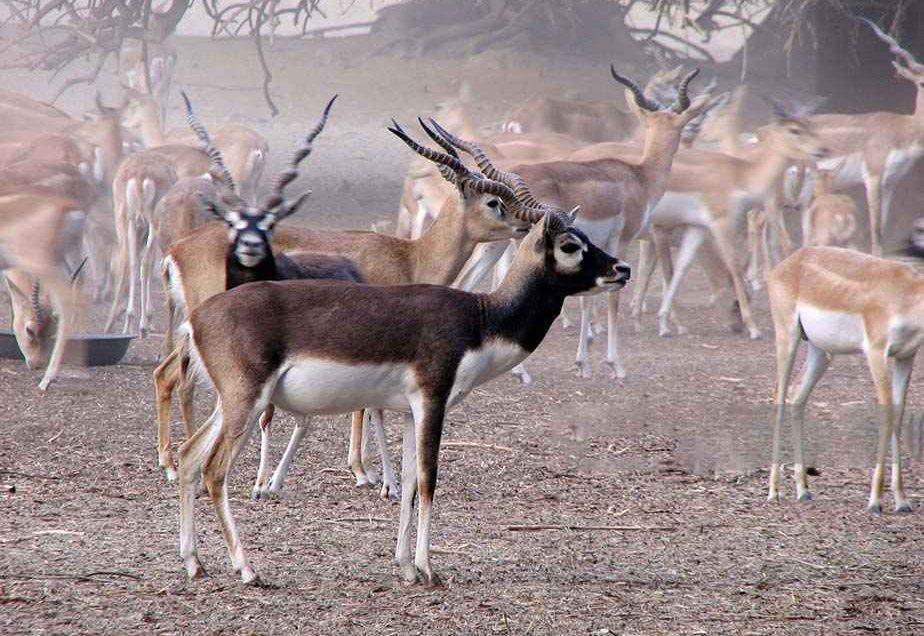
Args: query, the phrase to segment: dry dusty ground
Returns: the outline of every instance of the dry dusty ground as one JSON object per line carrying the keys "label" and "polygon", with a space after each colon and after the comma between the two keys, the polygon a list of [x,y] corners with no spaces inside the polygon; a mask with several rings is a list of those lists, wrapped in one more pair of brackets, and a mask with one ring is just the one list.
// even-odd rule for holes
{"label": "dry dusty ground", "polygon": [[[681,314],[692,334],[670,340],[659,339],[650,316],[641,335],[621,324],[628,380],[618,385],[598,369],[590,381],[571,374],[575,335],[556,326],[529,364],[537,382],[523,389],[507,376],[477,390],[448,420],[444,441],[491,445],[444,447],[437,499],[434,560],[447,585],[435,591],[403,586],[391,561],[399,508],[354,485],[345,467],[347,418],[319,419],[292,472],[284,499],[268,502],[249,501],[257,449],[249,448],[231,482],[232,506],[255,567],[271,585],[261,590],[242,587],[232,572],[207,498],[198,503],[202,557],[212,577],[187,584],[177,553],[177,491],[156,471],[151,380],[160,338],[135,343],[124,365],[67,372],[46,396],[35,389],[39,375],[10,360],[0,364],[0,407],[5,425],[0,441],[0,633],[608,634],[924,634],[924,478],[919,451],[906,443],[906,481],[915,512],[872,516],[864,511],[875,431],[871,384],[861,360],[839,359],[811,399],[810,451],[822,476],[813,478],[814,503],[769,505],[764,501],[773,364],[772,339],[750,342],[727,332],[719,309],[706,307],[706,287],[698,274],[683,294]],[[405,151],[381,131],[387,116],[426,112],[463,75],[484,95],[496,87],[496,110],[483,113],[487,122],[526,89],[495,71],[495,60],[468,61],[460,68],[362,58],[344,45],[298,63],[294,52],[278,54],[286,68],[276,75],[284,117],[268,123],[256,91],[219,89],[254,75],[227,69],[229,48],[194,45],[182,49],[179,82],[201,96],[206,121],[225,113],[266,130],[274,149],[287,146],[295,129],[304,130],[327,95],[338,90],[345,95],[311,162],[312,207],[298,222],[365,228],[371,220],[392,217]],[[592,75],[534,65],[519,74],[552,83],[581,78],[588,93],[602,90]],[[511,526],[618,526],[630,529],[514,531]],[[277,453],[293,420],[286,416],[277,424]],[[757,307],[764,327],[770,329],[765,299],[758,294]],[[922,404],[921,386],[912,386],[910,404]],[[392,449],[397,452],[397,418],[391,418]]]}

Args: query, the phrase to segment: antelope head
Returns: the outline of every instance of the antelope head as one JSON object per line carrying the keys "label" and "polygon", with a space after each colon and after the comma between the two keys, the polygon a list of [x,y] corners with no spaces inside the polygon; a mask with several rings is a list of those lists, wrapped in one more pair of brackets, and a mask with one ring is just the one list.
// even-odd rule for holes
{"label": "antelope head", "polygon": [[17,341],[29,369],[41,369],[46,365],[53,345],[52,338],[56,330],[56,318],[52,311],[47,298],[42,292],[37,280],[33,280],[28,294],[16,284],[12,277],[8,275],[6,281],[10,294],[13,319],[13,330]]}
{"label": "antelope head", "polygon": [[529,229],[530,222],[523,217],[522,204],[511,188],[504,183],[466,167],[453,146],[443,135],[446,131],[431,119],[431,125],[438,130],[438,134],[419,119],[420,125],[429,137],[442,148],[442,152],[422,145],[414,140],[393,119],[393,126],[388,129],[421,156],[435,163],[446,180],[457,186],[463,206],[463,222],[467,235],[478,243],[524,236]]}
{"label": "antelope head", "polygon": [[779,101],[771,99],[770,103],[773,111],[773,121],[768,125],[761,127],[757,132],[758,139],[769,144],[789,160],[796,161],[815,161],[823,159],[830,155],[830,150],[825,146],[807,117],[810,112],[806,109],[793,111],[783,106]]}
{"label": "antelope head", "polygon": [[503,171],[497,168],[477,144],[456,137],[431,120],[438,133],[448,144],[472,156],[484,176],[503,184],[512,191],[518,202],[512,209],[517,217],[533,225],[515,256],[522,268],[545,282],[549,287],[565,295],[615,290],[624,286],[629,281],[630,269],[624,262],[610,256],[591,242],[583,232],[573,225],[580,207],[567,212],[557,206],[541,202],[532,194],[524,180],[517,173]]}
{"label": "antelope head", "polygon": [[664,131],[672,134],[682,130],[685,125],[701,114],[710,101],[711,96],[708,90],[691,101],[688,92],[689,85],[699,73],[699,69],[695,69],[680,79],[676,86],[676,97],[670,106],[666,106],[653,97],[649,97],[635,82],[616,71],[615,66],[611,66],[612,77],[626,88],[626,97],[632,111],[646,129],[646,138],[650,138],[653,131]]}
{"label": "antelope head", "polygon": [[186,105],[188,123],[201,142],[210,159],[210,176],[218,187],[218,197],[202,197],[203,208],[227,225],[229,252],[246,268],[255,267],[271,256],[271,246],[272,232],[275,224],[295,213],[312,192],[308,190],[294,198],[286,197],[285,188],[299,176],[299,164],[311,154],[314,140],[322,132],[337,95],[328,102],[318,123],[297,146],[286,168],[275,179],[270,193],[259,205],[250,205],[241,197],[239,189],[226,165],[220,152],[212,143],[207,131],[193,111],[190,100],[185,93],[181,93]]}

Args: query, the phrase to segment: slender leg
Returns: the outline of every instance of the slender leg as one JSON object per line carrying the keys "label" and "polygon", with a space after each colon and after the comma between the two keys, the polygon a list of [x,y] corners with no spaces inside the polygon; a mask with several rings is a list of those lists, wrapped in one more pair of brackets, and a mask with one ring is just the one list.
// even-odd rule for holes
{"label": "slender leg", "polygon": [[260,458],[258,472],[256,481],[252,491],[252,498],[255,500],[268,497],[268,484],[270,476],[270,431],[275,409],[274,405],[270,403],[267,408],[261,415],[259,421],[261,436]]}
{"label": "slender leg", "polygon": [[214,448],[222,428],[223,421],[220,400],[212,414],[204,425],[179,448],[180,529],[180,555],[189,578],[194,579],[206,575],[198,557],[195,518],[195,501],[205,462]]}
{"label": "slender leg", "polygon": [[867,355],[867,361],[877,393],[877,399],[882,416],[882,421],[877,449],[876,461],[871,486],[868,507],[869,511],[877,514],[881,512],[881,496],[883,487],[885,456],[893,434],[893,412],[891,379],[888,368],[888,361],[884,348],[870,346]]}
{"label": "slender leg", "polygon": [[171,352],[169,356],[156,368],[153,374],[155,388],[157,411],[158,441],[158,464],[165,474],[167,480],[171,482],[176,479],[175,463],[172,455],[170,430],[171,396],[173,389],[179,381],[179,349]]}
{"label": "slender leg", "polygon": [[619,301],[619,291],[614,292],[609,292],[606,294],[608,305],[608,343],[606,359],[606,364],[610,370],[610,375],[612,379],[622,380],[626,377],[626,373],[622,363],[618,348],[618,337],[617,324]]}
{"label": "slender leg", "polygon": [[132,330],[135,314],[135,308],[139,270],[138,263],[138,231],[134,219],[129,218],[127,223],[128,245],[128,272],[129,292],[123,329],[123,333],[128,333]]}
{"label": "slender leg", "polygon": [[298,448],[313,418],[307,415],[303,420],[296,425],[291,438],[282,458],[271,478],[268,492],[273,496],[278,496],[282,489],[285,478],[289,470]]}
{"label": "slender leg", "polygon": [[445,412],[445,402],[441,400],[430,400],[424,406],[424,417],[420,420],[415,419],[416,436],[418,441],[417,452],[417,463],[419,502],[417,540],[415,559],[416,576],[427,587],[442,585],[440,580],[430,565],[430,551],[432,511],[438,472],[438,455]]}
{"label": "slender leg", "polygon": [[121,306],[124,300],[126,282],[126,276],[128,268],[128,246],[127,241],[130,239],[126,236],[118,235],[118,250],[115,267],[116,271],[116,276],[113,294],[112,302],[108,316],[105,324],[104,331],[109,333],[121,312]]}
{"label": "slender leg", "polygon": [[671,336],[671,332],[668,322],[672,309],[674,298],[679,288],[680,283],[692,264],[697,251],[706,237],[706,229],[698,226],[689,226],[685,230],[682,238],[675,271],[665,292],[658,312],[659,328],[659,335],[663,337]]}
{"label": "slender leg", "polygon": [[395,474],[393,466],[391,462],[384,425],[384,414],[382,410],[378,409],[369,410],[370,416],[370,426],[374,433],[380,453],[383,477],[380,498],[387,500],[396,500],[398,497],[398,488]]}
{"label": "slender leg", "polygon": [[370,485],[369,477],[366,475],[365,468],[362,461],[362,448],[364,433],[364,411],[357,411],[352,413],[351,418],[351,430],[348,457],[348,464],[356,479],[356,486],[359,487]]}
{"label": "slender leg", "polygon": [[635,291],[631,307],[631,313],[636,333],[640,333],[642,329],[642,317],[645,307],[645,302],[652,273],[657,262],[655,246],[651,240],[639,240],[639,260],[637,268],[638,274],[635,283]]}
{"label": "slender leg", "polygon": [[[772,304],[774,322],[776,329],[775,343],[776,347],[777,381],[775,397],[776,412],[774,422],[772,441],[772,454],[770,470],[768,500],[773,501],[779,500],[780,448],[780,433],[786,410],[786,395],[799,342],[798,319],[794,307],[778,308]],[[771,295],[772,303],[775,298]]]}
{"label": "slender leg", "polygon": [[864,180],[869,214],[871,249],[871,253],[875,256],[882,256],[882,248],[881,241],[882,237],[881,224],[881,175],[865,173]]}
{"label": "slender leg", "polygon": [[55,344],[52,350],[46,370],[39,384],[39,389],[44,392],[57,375],[62,364],[66,342],[77,320],[78,306],[75,296],[77,292],[57,271],[38,277],[40,285],[47,290],[58,318],[55,336]]}
{"label": "slender leg", "polygon": [[[411,582],[416,582],[417,574],[411,559],[410,543],[411,533],[411,522],[418,485],[417,480],[416,435],[414,418],[405,418],[402,444],[401,508],[395,560],[399,564],[404,580]],[[416,408],[412,401],[412,409]]]}
{"label": "slender leg", "polygon": [[155,234],[152,226],[148,225],[147,231],[147,235],[140,259],[140,334],[142,338],[146,336],[149,330],[151,320],[153,313],[151,303],[151,276],[154,264],[154,260],[156,253],[154,246]]}
{"label": "slender leg", "polygon": [[765,220],[763,211],[759,209],[752,209],[747,212],[748,261],[748,265],[746,278],[752,289],[757,292],[761,287],[760,264],[760,251],[761,247],[760,236],[762,232]]}
{"label": "slender leg", "polygon": [[914,361],[913,357],[895,360],[892,375],[893,404],[894,412],[894,425],[892,439],[892,453],[893,457],[892,476],[892,488],[895,501],[895,512],[911,512],[911,506],[904,492],[901,464],[901,437],[907,390]]}
{"label": "slender leg", "polygon": [[585,296],[581,296],[579,300],[580,304],[581,326],[580,324],[579,343],[575,363],[577,367],[579,376],[583,378],[587,378],[591,377],[592,371],[589,361],[589,345],[591,338],[591,323],[592,301],[591,297]]}
{"label": "slender leg", "polygon": [[730,273],[741,313],[742,319],[748,330],[751,339],[759,339],[762,335],[754,319],[746,288],[738,267],[734,244],[734,229],[731,224],[731,220],[727,218],[713,222],[711,229],[717,250]]}
{"label": "slender leg", "polygon": [[230,508],[227,490],[228,477],[241,451],[248,441],[259,416],[267,404],[245,410],[239,407],[225,412],[224,424],[219,432],[211,454],[207,458],[202,468],[202,477],[213,503],[234,570],[240,573],[244,584],[260,585],[260,578],[249,564],[239,537]]}
{"label": "slender leg", "polygon": [[374,436],[374,431],[372,430],[371,417],[372,417],[371,410],[365,409],[363,417],[362,442],[361,445],[361,462],[370,486],[374,486],[381,483],[381,479],[378,473],[372,466],[372,440]]}
{"label": "slender leg", "polygon": [[829,356],[821,349],[809,342],[805,369],[799,390],[793,401],[792,432],[794,455],[794,476],[796,487],[796,496],[799,501],[808,501],[813,498],[808,488],[805,464],[803,454],[804,432],[804,420],[806,403],[813,389],[827,368],[830,362]]}
{"label": "slender leg", "polygon": [[180,349],[179,391],[180,395],[179,397],[181,417],[187,437],[191,436],[195,429],[194,424],[194,400],[196,384],[195,378],[190,375],[189,370],[190,360],[187,347],[187,343],[183,342]]}

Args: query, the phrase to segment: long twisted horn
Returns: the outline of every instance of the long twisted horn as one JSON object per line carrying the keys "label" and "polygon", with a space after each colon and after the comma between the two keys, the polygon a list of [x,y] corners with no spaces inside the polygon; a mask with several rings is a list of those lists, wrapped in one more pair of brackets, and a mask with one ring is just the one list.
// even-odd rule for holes
{"label": "long twisted horn", "polygon": [[688,87],[691,82],[700,72],[700,68],[696,68],[685,76],[678,84],[678,93],[677,98],[672,108],[675,113],[682,113],[690,107],[691,103],[688,94]]}
{"label": "long twisted horn", "polygon": [[617,72],[615,66],[611,65],[610,69],[613,78],[628,89],[633,95],[635,102],[639,107],[652,112],[661,110],[662,106],[653,100],[648,98],[637,84],[630,79]]}
{"label": "long twisted horn", "polygon": [[221,152],[213,145],[207,130],[195,113],[190,100],[185,91],[181,91],[181,95],[185,103],[186,109],[186,119],[189,126],[203,145],[204,149],[210,160],[210,174],[225,185],[235,196],[239,195],[238,187],[224,162]]}
{"label": "long twisted horn", "polygon": [[910,52],[900,46],[896,40],[886,33],[876,24],[870,20],[864,17],[857,17],[857,19],[867,24],[873,31],[877,37],[888,45],[891,53],[905,61],[909,68],[916,72],[924,71],[924,64],[917,62]]}
{"label": "long twisted horn", "polygon": [[[283,218],[294,212],[298,206],[288,204],[283,195],[284,189],[299,176],[298,165],[313,152],[313,142],[323,130],[328,120],[332,107],[339,95],[335,94],[326,105],[320,119],[313,129],[309,132],[294,151],[287,168],[277,176],[272,190],[263,203],[263,209],[270,211],[281,210],[276,219]],[[304,201],[305,195],[299,197],[299,201]]]}
{"label": "long twisted horn", "polygon": [[32,284],[30,299],[33,312],[37,322],[42,323],[47,320],[47,314],[40,301],[40,284],[38,280],[34,280]]}
{"label": "long twisted horn", "polygon": [[534,197],[521,177],[515,173],[502,171],[495,167],[490,159],[476,143],[458,138],[447,130],[434,120],[430,118],[430,123],[436,128],[437,132],[453,145],[472,157],[484,175],[490,179],[501,182],[512,188],[514,193],[523,205],[532,208],[541,208],[545,206]]}
{"label": "long twisted horn", "polygon": [[395,135],[413,150],[425,158],[450,169],[458,176],[466,176],[472,174],[458,158],[432,149],[421,145],[410,137],[406,133],[397,122],[393,118],[391,127],[388,128],[389,132]]}

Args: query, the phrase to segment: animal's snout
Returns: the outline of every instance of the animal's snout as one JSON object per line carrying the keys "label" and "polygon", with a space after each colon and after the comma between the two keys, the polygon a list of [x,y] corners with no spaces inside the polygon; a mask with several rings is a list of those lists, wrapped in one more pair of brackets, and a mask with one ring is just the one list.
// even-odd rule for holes
{"label": "animal's snout", "polygon": [[617,262],[613,267],[613,271],[616,276],[622,281],[628,281],[631,276],[631,267],[623,262]]}

